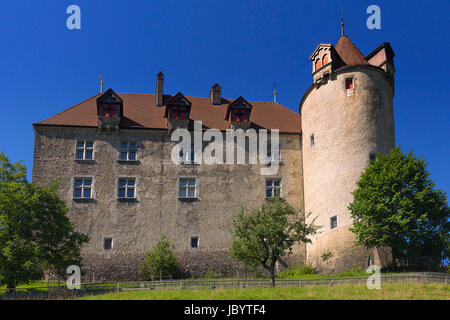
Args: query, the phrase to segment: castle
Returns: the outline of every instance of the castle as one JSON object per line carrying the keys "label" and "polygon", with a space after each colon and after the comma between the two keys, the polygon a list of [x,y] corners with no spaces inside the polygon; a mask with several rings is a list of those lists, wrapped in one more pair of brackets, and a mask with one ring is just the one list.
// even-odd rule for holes
{"label": "castle", "polygon": [[[346,35],[342,34],[336,45],[320,43],[310,57],[312,64],[312,84],[303,96],[297,113],[275,102],[248,101],[242,96],[235,99],[223,99],[219,84],[212,86],[209,97],[186,97],[180,92],[172,96],[163,92],[164,74],[157,74],[155,94],[118,93],[109,89],[43,121],[33,124],[35,136],[32,182],[44,185],[60,179],[60,195],[69,205],[69,216],[78,231],[90,235],[90,241],[83,249],[83,270],[88,280],[134,280],[138,278],[138,266],[147,250],[165,233],[174,245],[181,265],[190,275],[201,275],[213,270],[217,275],[234,275],[242,271],[242,266],[228,256],[232,234],[232,220],[242,206],[247,209],[258,208],[265,199],[278,193],[295,207],[312,214],[309,219],[317,216],[316,224],[321,225],[321,232],[312,238],[312,244],[299,244],[284,262],[288,265],[309,263],[333,273],[356,267],[366,267],[368,263],[386,264],[386,254],[379,249],[370,252],[370,262],[364,249],[353,245],[355,237],[349,230],[352,224],[348,207],[359,176],[376,152],[387,152],[395,146],[393,106],[394,82],[394,53],[389,43],[383,43],[365,57]],[[172,162],[171,153],[176,142],[171,140],[171,133],[178,128],[194,129],[194,121],[201,121],[204,130],[214,128],[225,134],[227,129],[279,130],[279,152],[268,147],[267,158],[280,164],[276,175],[260,175],[260,169],[268,165],[263,163],[227,164],[203,164],[196,161],[197,154],[191,149],[180,153],[182,164]],[[331,252],[331,258],[324,262],[321,255]],[[203,141],[204,148],[209,144]]]}

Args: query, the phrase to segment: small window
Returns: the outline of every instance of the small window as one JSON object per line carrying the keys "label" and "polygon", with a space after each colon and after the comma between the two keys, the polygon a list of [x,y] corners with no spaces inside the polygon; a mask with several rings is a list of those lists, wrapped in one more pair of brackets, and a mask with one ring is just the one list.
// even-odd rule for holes
{"label": "small window", "polygon": [[93,158],[93,152],[94,148],[93,141],[90,141],[78,140],[76,144],[76,159],[79,160],[92,160]]}
{"label": "small window", "polygon": [[249,121],[249,117],[250,111],[249,109],[241,108],[232,108],[231,111],[231,120],[235,122],[245,122]]}
{"label": "small window", "polygon": [[371,163],[372,162],[376,160],[376,154],[374,153],[370,153],[369,158]]}
{"label": "small window", "polygon": [[118,198],[130,199],[135,198],[136,198],[136,179],[134,178],[119,178],[118,189]]}
{"label": "small window", "polygon": [[355,87],[354,86],[353,78],[346,78],[345,81],[345,87],[347,90],[351,90]]}
{"label": "small window", "polygon": [[111,238],[104,238],[103,246],[104,250],[112,250],[113,244],[113,239]]}
{"label": "small window", "polygon": [[136,161],[137,149],[137,143],[135,142],[122,142],[121,145],[120,151],[120,155],[119,159],[122,161]]}
{"label": "small window", "polygon": [[102,116],[107,117],[112,117],[117,118],[119,115],[119,108],[120,108],[119,104],[115,103],[103,103],[102,108]]}
{"label": "small window", "polygon": [[266,198],[275,198],[276,196],[280,196],[281,198],[281,180],[280,178],[277,178],[273,179],[266,179],[266,187],[265,185],[266,193]]}
{"label": "small window", "polygon": [[194,163],[195,163],[195,152],[194,145],[191,145],[190,150],[188,151],[183,150],[185,149],[180,149],[179,155],[180,159],[180,162],[185,164]]}
{"label": "small window", "polygon": [[173,120],[183,120],[187,119],[187,116],[189,108],[188,106],[171,106],[170,109],[170,119]]}
{"label": "small window", "polygon": [[195,177],[191,177],[189,178],[180,178],[179,181],[179,198],[195,198],[197,197],[196,184],[196,179]]}
{"label": "small window", "polygon": [[310,137],[310,145],[311,147],[314,146],[315,142],[314,134],[311,134]]}
{"label": "small window", "polygon": [[279,143],[278,148],[279,149],[275,149],[271,144],[268,144],[267,149],[267,160],[275,162],[280,162],[281,160],[281,143]]}
{"label": "small window", "polygon": [[321,65],[321,60],[319,59],[317,59],[315,63],[315,70],[319,70],[317,69],[321,68],[322,64]]}
{"label": "small window", "polygon": [[337,227],[337,216],[334,216],[330,218],[330,229],[333,229]]}
{"label": "small window", "polygon": [[193,236],[195,237],[191,237],[191,248],[198,248],[199,238],[198,236]]}
{"label": "small window", "polygon": [[92,178],[85,178],[79,177],[81,178],[75,178],[74,181],[74,198],[83,199],[88,199],[92,197]]}
{"label": "small window", "polygon": [[322,59],[322,65],[326,65],[328,62],[328,55],[324,55]]}

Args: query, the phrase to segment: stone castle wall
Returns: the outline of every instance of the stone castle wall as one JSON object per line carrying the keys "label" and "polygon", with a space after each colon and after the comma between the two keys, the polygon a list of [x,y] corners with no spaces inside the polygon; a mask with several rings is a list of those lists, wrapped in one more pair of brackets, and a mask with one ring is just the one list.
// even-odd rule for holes
{"label": "stone castle wall", "polygon": [[[172,148],[175,144],[166,131],[138,130],[122,130],[117,134],[98,134],[95,128],[35,127],[35,144],[33,174],[33,182],[45,185],[59,178],[61,198],[65,200],[70,209],[69,216],[77,231],[90,235],[90,241],[83,249],[84,264],[83,269],[86,273],[86,277],[107,280],[136,280],[138,266],[143,256],[159,239],[161,233],[165,233],[174,245],[186,273],[197,275],[213,270],[220,274],[227,274],[241,270],[227,255],[231,242],[233,216],[237,214],[242,206],[246,209],[258,207],[265,201],[265,176],[260,175],[261,164],[253,165],[179,165],[172,163],[170,157]],[[280,134],[282,148],[282,164],[276,177],[282,178],[282,196],[295,207],[302,208],[303,200],[300,134]],[[178,180],[179,176],[196,176],[198,183],[198,199],[191,201],[178,200]],[[118,177],[136,177],[137,197],[135,201],[122,201],[117,199]],[[73,200],[74,177],[93,177],[93,200]],[[118,161],[121,141],[138,141],[137,163],[126,163]],[[75,161],[75,150],[76,140],[94,141],[94,159],[90,161]],[[294,251],[297,262],[304,263],[304,246],[298,245]],[[110,252],[103,249],[103,240],[106,236],[113,238],[113,248]],[[199,236],[199,247],[195,249],[190,248],[190,236]]]}

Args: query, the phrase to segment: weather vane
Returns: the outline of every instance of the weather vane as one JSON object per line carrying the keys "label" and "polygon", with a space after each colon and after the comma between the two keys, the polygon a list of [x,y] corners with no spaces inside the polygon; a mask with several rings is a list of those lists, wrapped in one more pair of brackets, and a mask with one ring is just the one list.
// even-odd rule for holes
{"label": "weather vane", "polygon": [[103,76],[101,73],[98,77],[100,80],[101,78],[100,83],[100,93],[103,93],[103,86],[104,82],[103,80]]}

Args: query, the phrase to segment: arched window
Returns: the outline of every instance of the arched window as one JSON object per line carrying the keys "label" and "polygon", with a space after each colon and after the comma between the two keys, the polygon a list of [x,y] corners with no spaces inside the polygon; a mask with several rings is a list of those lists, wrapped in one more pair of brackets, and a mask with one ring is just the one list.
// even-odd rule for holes
{"label": "arched window", "polygon": [[317,70],[322,66],[321,61],[320,59],[317,59],[315,65],[315,70]]}
{"label": "arched window", "polygon": [[324,55],[322,59],[322,65],[326,65],[329,61],[328,60],[328,56],[326,55]]}

